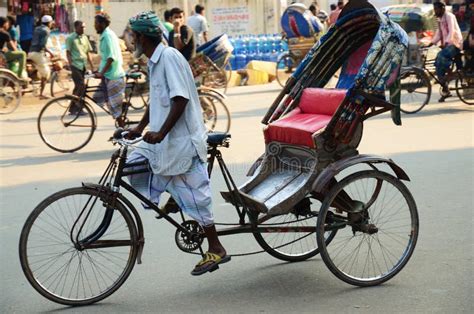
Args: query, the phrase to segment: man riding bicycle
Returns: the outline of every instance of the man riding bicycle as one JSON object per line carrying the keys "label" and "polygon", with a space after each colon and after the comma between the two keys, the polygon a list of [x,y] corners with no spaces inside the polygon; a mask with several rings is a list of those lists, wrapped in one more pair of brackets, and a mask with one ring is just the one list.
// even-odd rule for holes
{"label": "man riding bicycle", "polygon": [[144,12],[130,19],[130,25],[135,37],[136,55],[143,53],[149,58],[150,103],[139,125],[131,130],[131,135],[139,136],[149,123],[149,130],[143,137],[144,142],[129,156],[128,162],[136,162],[147,160],[151,171],[143,174],[132,175],[130,179],[133,186],[157,204],[162,192],[168,191],[185,213],[197,221],[203,228],[210,247],[203,257],[190,274],[199,275],[218,269],[218,264],[231,260],[218,238],[213,216],[210,183],[206,164],[207,158],[207,131],[203,122],[199,99],[190,67],[183,55],[177,50],[171,47],[165,47],[162,41],[162,32],[159,26],[160,22],[154,12]]}
{"label": "man riding bicycle", "polygon": [[[438,28],[431,42],[427,47],[440,43],[441,51],[437,54],[435,62],[436,72],[438,78],[443,86],[443,90],[447,93],[438,100],[443,103],[445,99],[450,96],[448,85],[449,79],[446,75],[452,64],[454,58],[461,52],[463,41],[462,34],[456,19],[455,15],[450,12],[446,11],[446,3],[442,0],[433,3],[434,10],[435,14],[438,19]],[[457,64],[458,68],[462,66]]]}

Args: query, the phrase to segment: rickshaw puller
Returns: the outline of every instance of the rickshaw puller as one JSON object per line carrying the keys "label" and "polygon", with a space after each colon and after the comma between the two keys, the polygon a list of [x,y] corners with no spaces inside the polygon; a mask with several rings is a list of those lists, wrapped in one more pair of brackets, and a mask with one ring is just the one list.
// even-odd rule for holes
{"label": "rickshaw puller", "polygon": [[[446,3],[442,0],[433,3],[434,10],[435,14],[438,19],[438,28],[431,42],[428,46],[431,46],[440,43],[441,51],[437,54],[435,62],[436,72],[438,78],[443,85],[443,89],[448,95],[448,96],[442,96],[439,100],[439,102],[443,102],[449,96],[449,91],[447,84],[450,80],[445,76],[453,62],[453,60],[460,52],[463,42],[462,34],[456,19],[455,15],[450,12],[446,11]],[[462,67],[462,64],[456,64],[458,68]]]}
{"label": "rickshaw puller", "polygon": [[206,164],[207,158],[207,131],[202,119],[199,99],[190,67],[186,60],[179,51],[171,47],[165,47],[162,42],[162,32],[159,26],[159,20],[154,12],[144,12],[130,19],[130,25],[134,35],[136,55],[143,53],[150,59],[148,63],[150,82],[150,103],[138,126],[130,130],[131,136],[138,136],[149,123],[150,131],[145,133],[139,147],[129,155],[127,162],[135,162],[147,160],[152,171],[130,176],[131,184],[153,202],[158,203],[161,192],[168,191],[185,213],[197,221],[203,228],[210,248],[191,273],[193,275],[200,275],[217,269],[219,264],[227,262],[230,258],[218,238],[213,216],[210,183]]}

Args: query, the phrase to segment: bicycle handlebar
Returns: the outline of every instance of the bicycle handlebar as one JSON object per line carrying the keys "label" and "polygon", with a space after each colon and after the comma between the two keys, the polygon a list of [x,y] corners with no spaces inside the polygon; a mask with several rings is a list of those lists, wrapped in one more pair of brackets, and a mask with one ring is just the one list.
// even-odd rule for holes
{"label": "bicycle handlebar", "polygon": [[134,145],[135,144],[143,140],[143,136],[133,139],[129,139],[125,138],[130,132],[129,130],[125,130],[121,128],[117,128],[119,129],[116,129],[111,139],[112,141],[121,145],[128,146]]}

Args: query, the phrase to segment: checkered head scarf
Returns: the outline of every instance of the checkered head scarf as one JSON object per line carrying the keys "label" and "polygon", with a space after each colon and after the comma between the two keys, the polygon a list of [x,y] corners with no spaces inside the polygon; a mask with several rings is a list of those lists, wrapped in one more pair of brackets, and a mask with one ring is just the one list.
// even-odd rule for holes
{"label": "checkered head scarf", "polygon": [[133,17],[129,19],[129,23],[132,31],[146,35],[152,37],[162,37],[162,31],[160,27],[160,21],[154,11],[146,11],[140,13]]}

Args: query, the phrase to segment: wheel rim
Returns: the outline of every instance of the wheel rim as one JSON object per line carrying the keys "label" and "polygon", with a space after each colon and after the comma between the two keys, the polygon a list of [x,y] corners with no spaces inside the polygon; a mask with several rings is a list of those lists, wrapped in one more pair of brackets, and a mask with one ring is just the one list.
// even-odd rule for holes
{"label": "wheel rim", "polygon": [[406,113],[413,113],[418,111],[425,105],[429,102],[430,94],[430,83],[425,76],[417,72],[411,72],[402,73],[401,78],[400,84],[401,88],[401,101],[400,99],[401,106],[401,110]]}
{"label": "wheel rim", "polygon": [[472,75],[461,75],[459,79],[456,82],[456,92],[461,101],[462,101],[467,104],[472,105],[474,104],[474,75],[470,74]]}
{"label": "wheel rim", "polygon": [[295,70],[297,65],[295,59],[288,55],[285,55],[278,61],[276,70],[277,74],[277,80],[279,84],[283,87],[285,86],[286,82],[293,73]]}
{"label": "wheel rim", "polygon": [[[311,206],[306,208],[304,206],[300,207],[287,214],[270,217],[264,216],[260,217],[258,227],[267,227],[281,229],[274,232],[260,232],[255,235],[263,241],[262,247],[269,253],[280,259],[292,261],[301,261],[316,255],[319,253],[316,237],[316,223],[321,203],[317,200],[311,199]],[[325,233],[325,238],[327,245],[333,239],[335,232],[329,231]],[[298,230],[283,232],[282,229],[290,227]]]}
{"label": "wheel rim", "polygon": [[18,106],[20,102],[21,96],[20,88],[10,77],[0,76],[0,114],[7,114],[13,112]]}
{"label": "wheel rim", "polygon": [[62,152],[72,152],[85,146],[92,136],[95,127],[94,118],[90,110],[87,106],[83,106],[82,111],[75,111],[78,113],[71,113],[72,105],[71,98],[66,97],[53,100],[46,105],[40,114],[38,124],[40,135],[44,142],[52,149]]}
{"label": "wheel rim", "polygon": [[[39,292],[54,301],[70,303],[89,301],[106,296],[115,290],[126,278],[133,267],[135,255],[132,226],[124,217],[121,211],[113,210],[113,215],[109,227],[99,240],[127,240],[132,246],[119,246],[96,249],[77,250],[70,239],[70,231],[87,200],[96,197],[89,194],[79,194],[63,196],[51,203],[34,217],[34,222],[27,231],[26,235],[21,242],[24,248],[24,255],[22,259],[22,265],[29,280]],[[102,202],[98,201],[94,204],[81,234],[87,235],[96,230],[103,219],[105,208]],[[76,227],[72,237],[75,238],[79,229]],[[80,221],[84,221],[85,214]]]}
{"label": "wheel rim", "polygon": [[70,74],[66,73],[57,72],[54,77],[54,78],[51,83],[52,85],[51,89],[51,93],[53,97],[57,97],[64,96],[69,90],[69,84],[71,83]]}
{"label": "wheel rim", "polygon": [[[331,198],[331,203],[335,205],[339,201],[337,207],[342,208],[341,203],[348,197],[357,203],[351,203],[350,208],[362,209],[365,205],[370,207],[358,213],[336,212],[333,207],[328,211],[323,212],[321,217],[325,222],[330,212],[338,217],[332,222],[324,224],[318,221],[319,230],[327,230],[330,226],[339,228],[337,234],[329,246],[319,242],[321,246],[323,259],[330,269],[341,279],[352,284],[363,285],[378,284],[389,279],[401,270],[411,256],[416,242],[418,231],[418,220],[415,206],[408,192],[404,186],[400,188],[394,177],[381,175],[373,175],[374,172],[369,172],[342,186],[332,195],[339,195]],[[354,221],[364,221],[358,224]]]}
{"label": "wheel rim", "polygon": [[216,96],[205,94],[200,94],[199,97],[200,102],[203,116],[203,121],[208,131],[219,132],[228,132],[230,128],[230,115],[227,108],[225,106]]}

